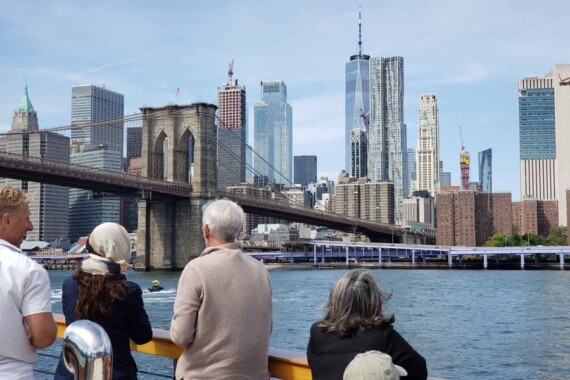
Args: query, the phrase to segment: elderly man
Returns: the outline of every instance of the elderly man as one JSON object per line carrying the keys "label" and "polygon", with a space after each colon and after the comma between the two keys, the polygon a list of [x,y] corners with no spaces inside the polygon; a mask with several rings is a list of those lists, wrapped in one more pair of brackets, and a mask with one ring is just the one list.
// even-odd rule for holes
{"label": "elderly man", "polygon": [[56,327],[51,311],[51,289],[47,272],[39,265],[21,253],[19,247],[27,234],[33,227],[30,221],[29,199],[27,195],[17,188],[4,187],[0,189],[0,335],[4,344],[0,344],[0,379],[25,380],[34,378],[33,365],[36,361],[36,349],[44,348],[52,344],[56,337]]}
{"label": "elderly man", "polygon": [[176,367],[176,379],[268,379],[268,349],[272,320],[272,299],[269,275],[263,264],[245,255],[236,240],[241,230],[244,216],[243,211],[237,204],[228,200],[218,200],[205,206],[203,218],[203,232],[206,248],[200,256],[187,264],[180,277],[170,330],[170,335],[175,344],[186,347]]}

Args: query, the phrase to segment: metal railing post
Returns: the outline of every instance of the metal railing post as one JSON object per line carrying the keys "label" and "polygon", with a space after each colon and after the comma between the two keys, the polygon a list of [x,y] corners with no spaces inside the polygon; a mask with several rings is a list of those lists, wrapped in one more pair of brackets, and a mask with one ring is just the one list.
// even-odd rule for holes
{"label": "metal railing post", "polygon": [[112,348],[110,340],[104,329],[96,323],[86,320],[79,320],[70,324],[66,329],[63,338],[63,356],[65,365],[68,370],[74,374],[75,380],[107,380],[111,379],[112,373]]}

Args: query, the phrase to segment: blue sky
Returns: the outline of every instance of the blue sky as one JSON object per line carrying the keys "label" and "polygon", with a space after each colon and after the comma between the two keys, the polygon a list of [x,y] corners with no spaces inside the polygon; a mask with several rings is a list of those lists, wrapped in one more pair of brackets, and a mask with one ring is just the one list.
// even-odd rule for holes
{"label": "blue sky", "polygon": [[[226,81],[229,62],[234,59],[234,77],[247,87],[249,127],[253,131],[253,103],[260,99],[260,80],[284,80],[288,87],[289,101],[293,107],[294,155],[318,155],[318,173],[335,181],[344,161],[344,64],[357,50],[358,5],[363,5],[363,52],[372,56],[403,56],[405,64],[405,121],[408,126],[408,147],[415,147],[420,93],[435,92],[439,101],[441,156],[446,171],[451,171],[453,184],[459,183],[460,124],[466,147],[475,163],[477,152],[487,148],[493,148],[493,190],[513,192],[513,200],[519,199],[518,109],[517,82],[524,76],[541,76],[559,63],[569,63],[570,1],[441,0],[421,1],[216,1],[106,1],[88,2],[23,0],[18,2],[4,2],[0,16],[0,132],[9,129],[14,109],[19,105],[26,79],[34,108],[38,113],[41,128],[69,125],[71,85],[97,84],[125,94],[125,114],[136,113],[141,106],[161,106],[168,103],[215,102],[217,87]],[[476,166],[472,164],[471,181],[477,180]],[[179,86],[180,97],[174,97]]]}

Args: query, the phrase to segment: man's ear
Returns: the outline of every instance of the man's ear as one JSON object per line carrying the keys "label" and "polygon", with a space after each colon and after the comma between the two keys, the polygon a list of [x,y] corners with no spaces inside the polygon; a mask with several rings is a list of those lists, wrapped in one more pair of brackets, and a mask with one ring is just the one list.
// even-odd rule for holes
{"label": "man's ear", "polygon": [[11,219],[10,217],[10,213],[6,212],[7,213],[2,214],[2,223],[5,224],[10,224]]}

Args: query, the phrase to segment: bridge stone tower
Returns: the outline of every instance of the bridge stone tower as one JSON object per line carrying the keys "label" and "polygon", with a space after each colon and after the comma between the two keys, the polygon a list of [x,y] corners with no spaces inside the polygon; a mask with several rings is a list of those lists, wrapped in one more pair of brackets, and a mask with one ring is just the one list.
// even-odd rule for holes
{"label": "bridge stone tower", "polygon": [[139,204],[138,217],[137,250],[138,256],[137,267],[144,263],[145,270],[182,269],[188,261],[200,255],[204,247],[201,229],[202,206],[216,197],[217,191],[217,151],[215,117],[216,105],[204,103],[195,103],[188,105],[169,105],[157,108],[145,107],[141,108],[143,117],[142,148],[142,176],[177,183],[191,184],[192,189],[187,200],[166,200],[153,198],[153,194],[144,194]]}

